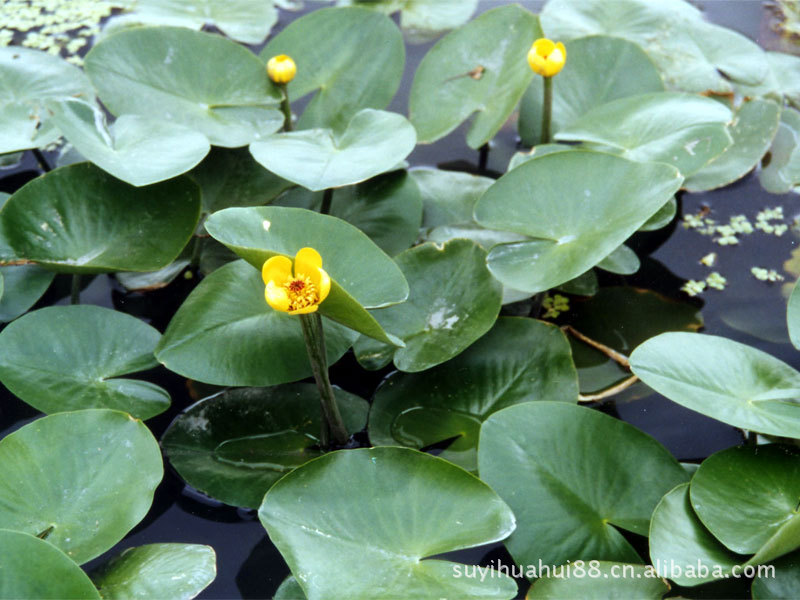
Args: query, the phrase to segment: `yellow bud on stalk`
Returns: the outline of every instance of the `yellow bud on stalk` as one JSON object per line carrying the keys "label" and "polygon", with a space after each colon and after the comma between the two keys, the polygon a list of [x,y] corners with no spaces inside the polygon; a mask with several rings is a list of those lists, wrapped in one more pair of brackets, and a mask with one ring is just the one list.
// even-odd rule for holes
{"label": "yellow bud on stalk", "polygon": [[566,50],[562,42],[555,43],[547,38],[540,38],[534,42],[527,56],[530,67],[534,72],[544,77],[551,77],[559,73],[562,69],[566,61]]}
{"label": "yellow bud on stalk", "polygon": [[285,85],[292,81],[296,74],[297,68],[295,63],[292,58],[284,54],[272,57],[267,64],[267,71],[268,75],[273,82],[280,85]]}

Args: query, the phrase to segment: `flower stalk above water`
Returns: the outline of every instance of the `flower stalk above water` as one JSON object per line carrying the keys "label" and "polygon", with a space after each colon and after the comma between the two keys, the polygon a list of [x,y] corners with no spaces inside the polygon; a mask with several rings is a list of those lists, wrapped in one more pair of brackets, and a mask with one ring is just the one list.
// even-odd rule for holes
{"label": "flower stalk above water", "polygon": [[315,249],[307,247],[299,250],[295,256],[294,262],[286,256],[274,256],[267,260],[262,267],[262,278],[265,284],[265,300],[275,310],[299,317],[309,359],[320,396],[322,415],[320,445],[325,450],[332,442],[339,446],[347,443],[348,435],[329,379],[326,348],[322,320],[316,310],[329,294],[331,285],[330,277],[322,268],[322,258]]}
{"label": "flower stalk above water", "polygon": [[296,65],[292,58],[284,54],[272,57],[267,64],[267,72],[270,79],[281,89],[282,97],[281,106],[284,116],[284,131],[292,131],[292,117],[287,84],[294,79],[297,71]]}
{"label": "flower stalk above water", "polygon": [[566,50],[562,42],[555,43],[547,38],[540,38],[535,41],[527,55],[527,59],[530,67],[534,72],[544,78],[543,85],[544,92],[542,114],[541,143],[549,143],[551,138],[552,102],[552,78],[562,70],[566,61]]}

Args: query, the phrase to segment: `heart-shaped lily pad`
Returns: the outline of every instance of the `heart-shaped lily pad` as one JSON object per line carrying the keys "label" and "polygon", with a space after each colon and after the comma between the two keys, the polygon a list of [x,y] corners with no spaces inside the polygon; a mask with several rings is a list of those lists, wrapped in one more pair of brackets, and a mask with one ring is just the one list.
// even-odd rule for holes
{"label": "heart-shaped lily pad", "polygon": [[216,578],[216,554],[210,546],[194,544],[160,543],[129,548],[100,567],[92,573],[92,579],[104,600],[121,600],[153,598],[170,598],[186,600],[193,598],[209,585]]}
{"label": "heart-shaped lily pad", "polygon": [[578,394],[577,375],[571,359],[570,347],[563,333],[555,326],[528,318],[500,317],[489,332],[459,355],[443,364],[421,373],[410,374],[397,372],[388,377],[376,391],[370,414],[369,433],[373,445],[403,445],[419,449],[452,440],[438,456],[473,472],[477,471],[477,445],[480,426],[491,414],[505,407],[527,401],[540,400],[576,402]]}
{"label": "heart-shaped lily pad", "polygon": [[788,193],[800,186],[800,112],[787,106],[783,111],[778,129],[759,175],[759,180],[764,189],[771,193],[778,194]]}
{"label": "heart-shaped lily pad", "polygon": [[417,0],[386,0],[382,2],[363,2],[359,0],[338,0],[338,5],[360,5],[390,15],[400,10],[400,25],[410,43],[423,43],[434,39],[444,31],[455,28],[466,23],[475,11],[478,5],[478,0],[445,0],[425,1],[421,2]]}
{"label": "heart-shaped lily pad", "polygon": [[790,446],[769,445],[732,448],[718,452],[704,461],[693,478],[690,489],[691,502],[696,514],[713,535],[729,549],[739,554],[758,554],[754,560],[760,563],[767,562],[800,547],[800,515],[797,510],[800,493],[800,451]]}
{"label": "heart-shaped lily pad", "polygon": [[283,115],[278,109],[279,91],[271,83],[262,62],[246,48],[222,37],[178,27],[143,27],[120,31],[102,40],[86,56],[85,69],[104,104],[114,115],[133,114],[185,125],[206,135],[212,144],[229,147],[243,146],[274,133],[283,125]]}
{"label": "heart-shaped lily pad", "polygon": [[621,245],[605,258],[597,264],[597,267],[609,272],[622,275],[627,275],[635,273],[640,269],[640,262],[638,257],[634,251],[624,244]]}
{"label": "heart-shaped lily pad", "polygon": [[[389,255],[393,256],[409,248],[418,238],[423,209],[422,200],[415,179],[405,171],[394,171],[377,177],[357,185],[336,190],[332,197],[329,214],[351,223],[369,236],[376,245]],[[320,192],[314,193],[299,186],[288,191],[275,201],[273,205],[300,207],[317,211],[322,204],[324,194]]]}
{"label": "heart-shaped lily pad", "polygon": [[478,456],[480,476],[509,503],[519,523],[517,530],[505,543],[517,563],[525,565],[541,564],[558,565],[568,561],[597,559],[639,563],[639,556],[617,528],[647,536],[651,513],[665,492],[687,479],[685,471],[670,453],[654,439],[630,425],[591,409],[559,402],[529,402],[510,407],[491,415],[481,428]]}
{"label": "heart-shaped lily pad", "polygon": [[49,115],[45,105],[47,101],[73,97],[90,101],[94,96],[94,90],[86,77],[80,69],[53,55],[15,45],[0,48],[0,129],[3,133],[0,143],[0,154],[44,146],[58,138],[58,132],[45,124]]}
{"label": "heart-shaped lily pad", "polygon": [[215,147],[200,164],[191,171],[190,176],[201,187],[203,208],[204,213],[211,213],[233,206],[255,206],[267,204],[285,190],[294,184],[270,172],[257,163],[246,148],[231,149]]}
{"label": "heart-shaped lily pad", "polygon": [[419,245],[398,255],[395,260],[408,281],[411,290],[406,302],[373,313],[385,329],[392,332],[405,342],[405,346],[397,349],[363,337],[359,339],[355,349],[358,360],[369,367],[381,367],[393,359],[398,369],[410,372],[422,371],[453,358],[472,344],[492,327],[500,309],[501,287],[491,276],[485,265],[486,251],[473,242],[465,239],[456,239],[441,245],[430,243]]}
{"label": "heart-shaped lily pad", "polygon": [[312,129],[276,134],[250,145],[250,150],[254,158],[268,170],[290,181],[314,191],[354,184],[395,168],[411,153],[416,143],[416,134],[412,125],[400,114],[371,109],[363,109],[354,115],[340,133],[330,129]]}
{"label": "heart-shaped lily pad", "polygon": [[621,155],[632,160],[663,162],[674,165],[686,177],[696,172],[725,151],[733,142],[726,125],[732,120],[731,111],[721,103],[698,95],[669,92],[660,92],[623,98],[595,107],[559,131],[555,136],[558,141],[584,142],[602,149],[611,148],[619,151]]}
{"label": "heart-shaped lily pad", "polygon": [[44,413],[51,413],[90,408],[109,408],[127,412],[140,419],[147,419],[166,410],[171,402],[167,391],[149,382],[118,377],[157,366],[153,352],[161,336],[158,331],[138,319],[119,312],[96,306],[51,306],[28,314],[3,329],[0,335],[0,380],[12,393]]}
{"label": "heart-shaped lily pad", "polygon": [[77,564],[52,544],[26,533],[0,529],[0,597],[5,599],[26,598],[69,600],[100,600],[101,597],[89,578]]}
{"label": "heart-shaped lily pad", "polygon": [[194,183],[183,177],[142,188],[137,188],[116,179],[89,163],[79,163],[57,169],[28,183],[9,199],[0,213],[0,232],[18,258],[36,262],[54,271],[70,273],[98,273],[116,271],[154,271],[172,262],[190,239],[200,216],[200,191]]}
{"label": "heart-shaped lily pad", "polygon": [[399,267],[363,233],[355,227],[337,218],[302,209],[282,207],[228,208],[210,216],[205,223],[208,232],[259,270],[267,259],[278,254],[293,258],[300,248],[311,246],[319,252],[323,261],[323,268],[331,277],[331,292],[320,306],[320,313],[357,331],[389,343],[393,342],[375,319],[365,308],[378,308],[404,301],[408,295],[408,285]]}
{"label": "heart-shaped lily pad", "polygon": [[[266,386],[300,380],[312,374],[298,316],[272,310],[265,300],[261,273],[243,261],[235,261],[216,270],[197,286],[174,316],[156,349],[156,358],[169,369],[195,380],[217,385],[248,386]],[[328,319],[323,319],[329,365],[335,363],[353,343],[358,334]]]}
{"label": "heart-shaped lily pad", "polygon": [[554,570],[553,574],[540,577],[533,585],[526,596],[526,600],[565,600],[577,598],[584,600],[606,600],[614,598],[635,598],[639,600],[661,600],[670,589],[669,585],[655,574],[651,567],[639,565],[601,561],[591,561],[580,565],[570,565],[570,569]]}
{"label": "heart-shaped lily pad", "polygon": [[[516,595],[516,583],[498,572],[484,580],[456,575],[465,565],[439,559],[422,559],[447,552],[502,540],[514,529],[515,519],[507,505],[482,481],[444,460],[409,449],[399,448],[373,448],[333,452],[306,464],[285,476],[268,491],[259,510],[259,517],[273,542],[280,551],[309,600],[337,598],[484,598],[509,599]],[[369,494],[353,494],[355,489],[368,490]]]}
{"label": "heart-shaped lily pad", "polygon": [[[163,436],[162,445],[173,466],[188,483],[202,492],[230,505],[258,508],[267,490],[284,475],[307,461],[322,455],[319,445],[321,426],[319,393],[313,384],[291,384],[279,387],[234,389],[205,399],[193,405],[177,418]],[[362,430],[366,424],[368,405],[363,399],[336,388],[335,394],[346,428],[352,433]]]}
{"label": "heart-shaped lily pad", "polygon": [[491,139],[503,125],[517,105],[533,76],[525,57],[535,39],[543,36],[536,16],[517,5],[507,5],[488,11],[441,39],[425,56],[415,74],[409,101],[409,114],[421,142],[428,143],[447,135],[477,111],[467,136],[467,144],[473,148],[478,148]]}
{"label": "heart-shaped lily pad", "polygon": [[630,357],[631,368],[647,385],[677,403],[730,425],[767,434],[789,437],[800,437],[800,373],[785,363],[759,350],[737,342],[716,336],[675,332],[662,334],[640,345]]}
{"label": "heart-shaped lily pad", "polygon": [[213,25],[230,38],[245,44],[258,44],[262,42],[278,19],[278,14],[273,0],[116,0],[116,4],[121,4],[133,13],[126,13],[111,19],[105,28],[112,28],[121,24],[140,23],[159,25],[172,25],[200,29],[206,25]]}
{"label": "heart-shaped lily pad", "polygon": [[417,183],[423,202],[423,227],[428,229],[441,226],[472,223],[474,205],[487,189],[494,183],[494,179],[460,172],[426,168],[420,168],[410,171],[410,175]]}
{"label": "heart-shaped lily pad", "polygon": [[383,109],[388,105],[398,88],[403,73],[405,50],[400,31],[388,17],[362,7],[318,9],[291,23],[268,43],[259,55],[265,62],[275,55],[286,54],[292,57],[297,66],[297,75],[288,85],[289,96],[293,101],[318,90],[307,106],[299,122],[300,128],[329,127],[335,130],[342,130],[357,111],[364,108]]}
{"label": "heart-shaped lily pad", "polygon": [[0,462],[3,466],[3,477],[0,481],[0,527],[42,536],[79,564],[98,556],[113,546],[145,516],[153,500],[153,494],[163,475],[162,459],[158,444],[144,424],[122,412],[100,409],[61,413],[41,418],[0,440]]}
{"label": "heart-shaped lily pad", "polygon": [[[636,44],[623,39],[605,36],[591,36],[565,42],[568,59],[562,71],[552,81],[553,92],[552,131],[557,132],[574,121],[593,108],[620,98],[664,90],[664,85],[658,70],[646,53]],[[543,95],[543,78],[535,77],[526,91],[521,103],[518,127],[523,143],[530,146],[541,143],[541,118]],[[598,68],[599,63],[605,66]]]}
{"label": "heart-shaped lily pad", "polygon": [[26,312],[38,301],[48,288],[55,277],[55,273],[33,265],[19,265],[0,268],[0,274],[3,280],[3,293],[0,299],[0,322],[7,322],[15,319]]}
{"label": "heart-shaped lily pad", "polygon": [[489,269],[496,278],[509,287],[532,293],[544,291],[581,275],[608,255],[649,219],[679,189],[682,179],[676,169],[665,164],[633,162],[610,154],[586,151],[571,151],[550,154],[533,159],[506,173],[482,197],[475,206],[475,220],[486,228],[517,233],[535,239],[495,246],[488,256]]}
{"label": "heart-shaped lily pad", "polygon": [[754,168],[769,149],[780,123],[781,107],[771,100],[754,99],[743,103],[736,112],[729,129],[733,144],[699,171],[687,178],[684,188],[693,192],[704,191],[718,188],[738,180]]}
{"label": "heart-shaped lily pad", "polygon": [[106,124],[105,116],[100,109],[85,102],[74,100],[57,103],[53,122],[77,151],[101,168],[121,180],[136,186],[147,185],[175,177],[189,170],[202,160],[210,148],[208,140],[204,135],[185,126],[136,115],[122,115],[108,128]]}
{"label": "heart-shaped lily pad", "polygon": [[730,80],[756,84],[764,79],[765,54],[757,44],[732,30],[706,22],[698,9],[682,0],[665,0],[655,3],[644,0],[616,0],[612,3],[601,0],[554,0],[547,3],[541,14],[542,27],[549,38],[563,40],[598,34],[604,34],[629,40],[640,45],[660,68],[668,87],[694,92],[712,91],[724,94],[732,90]]}
{"label": "heart-shaped lily pad", "polygon": [[774,98],[782,105],[784,99],[796,108],[800,108],[800,57],[782,52],[766,52],[766,61],[762,63],[761,67],[766,70],[766,76],[760,84],[754,86],[750,86],[740,83],[735,86],[736,91],[746,97],[752,98],[760,96]]}
{"label": "heart-shaped lily pad", "polygon": [[651,560],[659,575],[670,579],[680,585],[689,587],[696,586],[709,581],[725,578],[735,566],[742,564],[747,559],[729,551],[713,537],[703,525],[693,510],[690,502],[688,482],[676,487],[665,495],[653,512],[649,535],[650,553]]}

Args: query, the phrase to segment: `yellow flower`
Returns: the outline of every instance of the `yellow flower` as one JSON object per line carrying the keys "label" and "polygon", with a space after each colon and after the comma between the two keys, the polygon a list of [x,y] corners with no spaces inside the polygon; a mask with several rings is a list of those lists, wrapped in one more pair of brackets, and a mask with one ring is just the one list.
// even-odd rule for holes
{"label": "yellow flower", "polygon": [[284,256],[274,256],[267,260],[262,267],[262,278],[265,284],[265,299],[273,309],[291,314],[305,314],[315,312],[320,304],[329,294],[331,283],[329,276],[322,268],[322,258],[314,248],[307,247],[299,250],[295,256],[293,273],[291,259]]}
{"label": "yellow flower", "polygon": [[562,69],[566,60],[566,50],[562,42],[555,43],[547,38],[540,38],[534,42],[527,56],[528,62],[532,70],[536,73],[544,77],[551,77],[559,73]]}
{"label": "yellow flower", "polygon": [[297,70],[296,65],[292,58],[287,55],[282,54],[272,57],[267,64],[267,71],[268,75],[273,82],[277,84],[286,84],[293,80]]}

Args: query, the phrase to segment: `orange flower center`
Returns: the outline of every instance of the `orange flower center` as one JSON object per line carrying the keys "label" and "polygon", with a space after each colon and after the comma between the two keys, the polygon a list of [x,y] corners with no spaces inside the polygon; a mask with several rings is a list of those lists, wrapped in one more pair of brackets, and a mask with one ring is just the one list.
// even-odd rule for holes
{"label": "orange flower center", "polygon": [[292,311],[307,307],[319,303],[319,295],[316,287],[307,276],[298,276],[296,277],[290,277],[283,286],[286,289],[289,300],[289,310]]}

